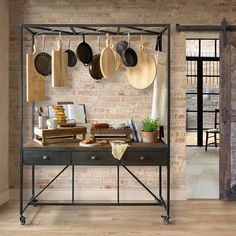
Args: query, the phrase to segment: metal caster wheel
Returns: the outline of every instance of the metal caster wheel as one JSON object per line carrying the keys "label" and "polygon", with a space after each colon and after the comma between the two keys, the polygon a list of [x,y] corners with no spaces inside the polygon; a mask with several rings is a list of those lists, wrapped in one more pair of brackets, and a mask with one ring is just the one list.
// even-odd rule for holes
{"label": "metal caster wheel", "polygon": [[163,223],[166,225],[168,225],[170,221],[170,217],[168,216],[162,216],[163,220]]}
{"label": "metal caster wheel", "polygon": [[24,216],[20,216],[20,219],[19,217],[21,225],[25,225],[26,222],[26,218]]}

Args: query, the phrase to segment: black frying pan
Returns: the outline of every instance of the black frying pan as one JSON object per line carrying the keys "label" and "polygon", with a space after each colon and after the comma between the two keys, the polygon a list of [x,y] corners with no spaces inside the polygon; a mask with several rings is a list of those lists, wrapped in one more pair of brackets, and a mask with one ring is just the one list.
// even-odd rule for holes
{"label": "black frying pan", "polygon": [[138,58],[136,53],[130,46],[130,35],[128,32],[128,42],[124,41],[120,41],[115,49],[119,51],[117,52],[120,53],[123,64],[128,67],[132,67],[136,66],[138,62]]}
{"label": "black frying pan", "polygon": [[121,57],[122,54],[128,46],[128,42],[126,41],[119,41],[116,45],[116,50],[119,54]]}
{"label": "black frying pan", "polygon": [[68,38],[68,49],[65,51],[68,55],[68,67],[73,67],[75,66],[77,62],[77,58],[75,53],[70,48],[70,41]]}
{"label": "black frying pan", "polygon": [[89,72],[92,78],[96,80],[101,80],[103,77],[103,75],[101,71],[100,64],[100,38],[99,36],[97,42],[98,44],[99,54],[94,55],[92,60],[89,64]]}
{"label": "black frying pan", "polygon": [[[44,76],[49,76],[51,73],[51,55],[45,52],[40,52],[35,58],[34,62],[35,68],[39,74],[43,75]],[[44,34],[43,36],[42,45],[42,51],[44,51],[45,42],[44,38]]]}
{"label": "black frying pan", "polygon": [[123,53],[122,52],[121,58],[125,66],[126,65],[128,67],[133,67],[137,65],[138,59],[136,52],[131,48],[129,46],[128,49],[127,47]]}
{"label": "black frying pan", "polygon": [[103,78],[103,74],[101,73],[100,64],[100,54],[95,54],[97,55],[94,55],[92,60],[89,65],[89,72],[92,78],[96,80],[101,80]]}
{"label": "black frying pan", "polygon": [[78,59],[85,65],[87,65],[91,62],[93,57],[93,53],[91,48],[90,45],[85,42],[85,37],[83,34],[83,42],[79,44],[76,50],[76,54]]}

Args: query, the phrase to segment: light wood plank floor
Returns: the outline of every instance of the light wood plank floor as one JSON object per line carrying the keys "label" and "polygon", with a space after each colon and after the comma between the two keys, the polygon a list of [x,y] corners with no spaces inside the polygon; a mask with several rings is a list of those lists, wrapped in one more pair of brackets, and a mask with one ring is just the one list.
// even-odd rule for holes
{"label": "light wood plank floor", "polygon": [[200,201],[196,200],[194,201],[173,201],[171,204],[171,224],[167,225],[163,225],[160,216],[163,212],[162,208],[154,206],[121,206],[117,207],[105,206],[72,206],[57,206],[29,207],[26,215],[27,219],[27,223],[23,226],[19,224],[18,202],[9,202],[0,207],[0,236],[16,236],[21,235],[28,236],[43,235],[52,236],[60,236],[64,235],[71,236],[147,236],[203,236],[236,236],[236,202],[224,202],[216,200],[212,200]]}

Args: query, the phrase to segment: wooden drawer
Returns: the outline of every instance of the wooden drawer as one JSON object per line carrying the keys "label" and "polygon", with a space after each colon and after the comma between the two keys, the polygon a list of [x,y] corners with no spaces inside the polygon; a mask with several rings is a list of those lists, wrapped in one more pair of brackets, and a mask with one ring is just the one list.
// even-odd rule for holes
{"label": "wooden drawer", "polygon": [[163,165],[163,166],[167,165],[168,161],[168,157],[167,152],[157,152],[151,151],[153,152],[147,151],[129,151],[131,152],[127,152],[122,158],[120,164],[123,165],[140,166],[144,166]]}
{"label": "wooden drawer", "polygon": [[97,152],[79,151],[75,151],[73,152],[72,153],[72,164],[77,165],[117,165],[118,161],[113,157],[111,152],[95,151]]}
{"label": "wooden drawer", "polygon": [[70,152],[68,151],[51,151],[39,150],[41,151],[35,150],[37,151],[24,151],[23,154],[23,162],[24,164],[35,165],[67,165],[71,163],[71,159]]}

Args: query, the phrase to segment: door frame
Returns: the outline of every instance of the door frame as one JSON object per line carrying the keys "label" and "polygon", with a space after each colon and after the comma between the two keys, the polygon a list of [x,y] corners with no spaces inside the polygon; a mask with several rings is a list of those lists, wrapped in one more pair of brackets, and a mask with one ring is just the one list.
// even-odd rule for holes
{"label": "door frame", "polygon": [[[219,177],[220,200],[236,200],[236,183],[232,186],[231,160],[232,162],[231,145],[231,121],[236,122],[236,110],[234,111],[231,110],[231,92],[231,87],[230,83],[231,79],[231,73],[229,73],[231,69],[230,59],[227,55],[228,51],[230,47],[225,47],[232,43],[236,49],[236,36],[233,39],[232,35],[232,31],[236,35],[236,25],[228,25],[227,21],[223,19],[220,25],[181,25],[177,24],[176,28],[178,32],[218,32],[220,33],[220,73],[221,78],[220,81],[220,143],[219,172],[220,170]],[[222,64],[223,59],[224,60],[229,63]],[[235,58],[235,65],[236,63],[236,56]]]}

